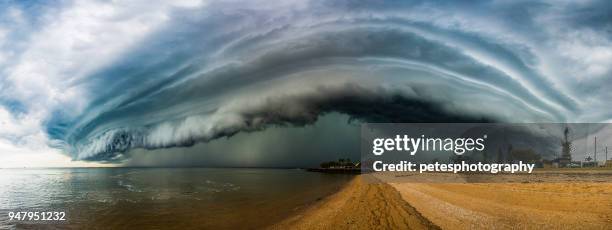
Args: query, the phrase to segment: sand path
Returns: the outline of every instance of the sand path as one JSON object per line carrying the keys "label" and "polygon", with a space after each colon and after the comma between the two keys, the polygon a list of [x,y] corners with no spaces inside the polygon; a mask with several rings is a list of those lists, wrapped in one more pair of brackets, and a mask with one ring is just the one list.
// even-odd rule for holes
{"label": "sand path", "polygon": [[425,219],[403,200],[398,192],[387,184],[381,183],[371,183],[365,182],[361,176],[356,176],[347,186],[337,193],[328,197],[307,209],[303,212],[271,227],[271,229],[435,229],[438,228]]}

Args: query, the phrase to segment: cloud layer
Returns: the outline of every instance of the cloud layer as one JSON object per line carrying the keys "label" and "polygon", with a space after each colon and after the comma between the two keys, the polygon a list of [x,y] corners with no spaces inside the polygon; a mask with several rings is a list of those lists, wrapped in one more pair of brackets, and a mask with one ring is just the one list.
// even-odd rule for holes
{"label": "cloud layer", "polygon": [[31,148],[51,147],[61,149],[76,159],[109,161],[134,148],[151,149],[190,145],[243,132],[259,131],[275,125],[301,126],[311,124],[324,114],[338,112],[362,121],[464,122],[481,121],[519,122],[599,122],[612,120],[609,104],[612,92],[603,86],[612,84],[612,26],[609,13],[612,4],[602,1],[566,2],[514,2],[480,1],[471,3],[404,1],[400,3],[366,3],[354,1],[293,1],[289,2],[229,1],[176,1],[172,4],[145,1],[107,2],[78,1],[46,5],[35,3],[10,3],[1,5],[0,36],[0,120],[3,124],[0,137],[4,143]]}

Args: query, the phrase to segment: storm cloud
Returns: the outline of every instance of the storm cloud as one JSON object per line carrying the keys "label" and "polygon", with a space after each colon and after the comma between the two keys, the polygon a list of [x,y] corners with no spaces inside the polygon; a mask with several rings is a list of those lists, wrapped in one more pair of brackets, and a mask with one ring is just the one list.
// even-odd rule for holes
{"label": "storm cloud", "polygon": [[170,4],[130,1],[121,3],[99,2],[70,2],[53,5],[38,5],[34,3],[4,4],[0,31],[0,67],[2,71],[0,102],[2,121],[18,125],[8,131],[0,131],[0,137],[15,145],[36,145],[41,143],[62,150],[76,160],[111,161],[134,149],[157,149],[195,145],[242,133],[260,132],[271,127],[302,127],[314,124],[322,116],[332,113],[345,114],[347,118],[359,122],[602,122],[612,120],[609,104],[612,92],[600,86],[612,84],[612,44],[610,20],[605,20],[611,4],[604,1],[571,2],[515,2],[477,1],[469,3],[434,1],[371,2],[353,1],[209,1],[180,1]]}

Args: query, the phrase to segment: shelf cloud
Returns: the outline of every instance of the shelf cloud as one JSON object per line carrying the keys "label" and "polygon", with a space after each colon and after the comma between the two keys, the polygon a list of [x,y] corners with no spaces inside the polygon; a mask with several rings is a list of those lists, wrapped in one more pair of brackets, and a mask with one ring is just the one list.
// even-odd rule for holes
{"label": "shelf cloud", "polygon": [[358,122],[603,122],[612,120],[609,103],[612,98],[612,91],[602,86],[612,85],[612,26],[609,14],[612,4],[605,1],[561,2],[536,1],[522,2],[479,1],[468,3],[437,1],[370,2],[352,1],[180,1],[151,3],[147,1],[97,2],[80,1],[49,5],[28,2],[0,3],[0,121],[3,125],[0,136],[4,143],[26,148],[52,148],[61,150],[76,160],[111,161],[134,149],[156,149],[193,145],[246,132],[258,132],[274,126],[301,127],[311,125],[326,114],[341,113]]}

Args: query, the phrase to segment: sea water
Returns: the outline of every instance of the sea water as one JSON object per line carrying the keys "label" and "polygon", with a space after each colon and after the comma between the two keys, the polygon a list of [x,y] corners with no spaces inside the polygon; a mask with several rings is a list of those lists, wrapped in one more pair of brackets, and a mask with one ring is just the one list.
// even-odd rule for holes
{"label": "sea water", "polygon": [[[169,229],[179,229],[258,228],[265,227],[304,209],[308,205],[340,189],[353,176],[316,173],[295,169],[159,168],[63,168],[61,169],[0,169],[0,228],[37,229],[42,227],[74,229],[140,229],[144,228]],[[11,221],[7,213],[19,211],[34,212],[66,212],[66,221]]]}

